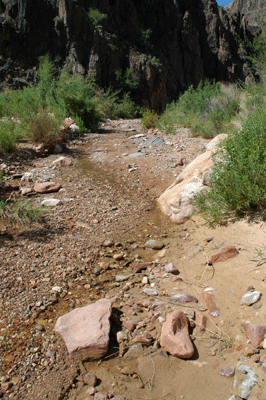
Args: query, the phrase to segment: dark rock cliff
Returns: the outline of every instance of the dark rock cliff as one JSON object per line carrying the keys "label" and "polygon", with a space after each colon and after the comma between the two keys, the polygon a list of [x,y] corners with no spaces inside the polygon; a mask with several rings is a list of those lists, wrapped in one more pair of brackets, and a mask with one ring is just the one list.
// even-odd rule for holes
{"label": "dark rock cliff", "polygon": [[[242,44],[248,36],[245,19],[241,18],[239,13],[233,16],[217,5],[215,0],[63,0],[0,0],[0,80],[6,84],[20,86],[34,78],[34,69],[38,63],[38,57],[49,52],[52,58],[59,57],[63,66],[67,67],[74,73],[91,74],[100,86],[117,88],[122,86],[126,90],[130,90],[135,101],[142,105],[151,107],[160,112],[169,101],[177,98],[178,94],[192,84],[196,85],[205,77],[228,81],[244,80],[248,72],[244,66],[246,52]],[[91,9],[96,10],[92,18]]]}
{"label": "dark rock cliff", "polygon": [[257,22],[258,18],[262,18],[266,21],[266,0],[235,0],[226,6],[226,10],[230,11],[231,13],[235,13],[239,12],[241,14],[245,16],[249,23],[250,27],[254,29],[258,26]]}

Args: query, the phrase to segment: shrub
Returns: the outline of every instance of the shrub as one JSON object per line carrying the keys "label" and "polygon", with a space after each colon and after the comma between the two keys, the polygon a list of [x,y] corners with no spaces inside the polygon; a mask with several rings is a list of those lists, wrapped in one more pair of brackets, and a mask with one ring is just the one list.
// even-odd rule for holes
{"label": "shrub", "polygon": [[107,17],[107,15],[103,13],[102,13],[97,9],[90,8],[88,14],[88,16],[91,22],[94,26],[97,26],[101,24]]}
{"label": "shrub", "polygon": [[34,208],[29,201],[23,202],[19,201],[15,201],[8,203],[2,199],[0,202],[0,217],[6,218],[12,223],[21,223],[37,221],[43,216],[43,211],[38,208]]}
{"label": "shrub", "polygon": [[29,130],[31,138],[35,142],[41,142],[47,144],[48,146],[52,146],[60,141],[60,121],[57,120],[54,115],[47,112],[44,110],[31,117],[29,124]]}
{"label": "shrub", "polygon": [[89,78],[86,79],[79,75],[71,75],[65,72],[61,75],[57,84],[56,94],[58,105],[65,110],[66,113],[74,118],[79,117],[87,129],[97,129],[99,123],[103,118],[103,116],[99,109],[98,104],[99,100],[96,95],[96,88],[94,82]]}
{"label": "shrub", "polygon": [[0,153],[3,153],[10,152],[15,149],[16,143],[18,142],[19,136],[18,132],[17,127],[14,121],[5,119],[0,121]]}
{"label": "shrub", "polygon": [[220,83],[212,83],[206,81],[200,83],[196,90],[191,86],[184,94],[180,96],[179,100],[166,108],[166,112],[161,116],[158,122],[158,126],[165,129],[167,133],[174,132],[176,125],[186,126],[191,127],[192,134],[196,136],[200,135],[207,138],[215,136],[219,133],[228,131],[231,127],[231,121],[240,110],[240,104],[239,91],[231,87],[222,86]]}
{"label": "shrub", "polygon": [[212,175],[212,183],[209,191],[205,193],[201,193],[195,197],[195,201],[200,211],[208,222],[212,224],[219,222],[230,212],[243,213],[265,207],[266,201],[266,111],[260,109],[249,115],[243,125],[243,129],[232,133],[224,143],[224,148],[219,151],[214,157],[214,163]]}
{"label": "shrub", "polygon": [[156,114],[154,110],[145,109],[142,116],[141,121],[143,127],[147,129],[149,129],[155,127],[156,122],[158,118],[158,115]]}

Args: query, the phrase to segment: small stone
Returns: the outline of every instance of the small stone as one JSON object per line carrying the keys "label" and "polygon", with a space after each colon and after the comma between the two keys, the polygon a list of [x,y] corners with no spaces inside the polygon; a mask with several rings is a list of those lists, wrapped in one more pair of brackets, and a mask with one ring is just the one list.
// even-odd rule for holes
{"label": "small stone", "polygon": [[259,354],[255,354],[251,356],[251,360],[256,363],[260,362],[260,355]]}
{"label": "small stone", "polygon": [[154,250],[160,250],[164,247],[164,243],[162,242],[151,239],[149,240],[145,243],[145,247],[150,248]]}
{"label": "small stone", "polygon": [[137,322],[133,321],[123,321],[123,326],[130,331],[133,332],[137,325]]}
{"label": "small stone", "polygon": [[146,263],[138,263],[134,266],[133,271],[135,273],[141,272],[143,270],[148,269],[146,268],[150,266],[154,264],[152,262],[148,262]]}
{"label": "small stone", "polygon": [[224,368],[219,369],[218,371],[219,375],[227,377],[233,377],[235,374],[235,370],[231,365],[230,367]]}
{"label": "small stone", "polygon": [[10,389],[13,385],[13,383],[9,381],[10,382],[2,382],[1,384],[1,388],[6,391]]}
{"label": "small stone", "polygon": [[142,284],[148,284],[149,282],[149,281],[148,277],[143,277],[142,280]]}
{"label": "small stone", "polygon": [[184,312],[180,311],[175,311],[169,315],[166,321],[163,326],[162,331],[160,342],[162,348],[167,351],[172,355],[181,358],[191,358],[194,353],[194,348],[192,343],[190,339],[188,327],[188,320]]}
{"label": "small stone", "polygon": [[220,311],[216,306],[214,302],[214,295],[208,292],[203,292],[201,295],[201,302],[204,308],[207,308],[209,314],[213,316],[213,317],[217,317],[220,315]]}
{"label": "small stone", "polygon": [[35,326],[35,329],[39,331],[45,331],[45,329],[43,325],[39,324]]}
{"label": "small stone", "polygon": [[241,299],[240,304],[243,305],[243,304],[247,305],[251,305],[257,302],[261,297],[261,292],[257,291],[252,291],[254,292],[249,292],[244,294]]}
{"label": "small stone", "polygon": [[92,373],[88,373],[84,375],[83,380],[85,384],[91,387],[92,387],[96,386],[97,382],[97,378],[95,374]]}
{"label": "small stone", "polygon": [[178,275],[180,273],[178,269],[175,267],[173,263],[169,263],[165,265],[164,268],[167,273],[170,273],[174,275]]}
{"label": "small stone", "polygon": [[94,400],[108,400],[107,397],[108,396],[102,393],[99,392],[94,395]]}
{"label": "small stone", "polygon": [[266,334],[266,325],[262,325],[250,324],[247,326],[246,333],[247,337],[248,337],[255,348],[260,348],[262,343],[264,339],[264,335]]}
{"label": "small stone", "polygon": [[60,156],[60,157],[53,161],[53,164],[58,166],[67,167],[72,166],[73,164],[73,162],[71,158],[63,156]]}
{"label": "small stone", "polygon": [[53,198],[48,198],[50,199],[46,199],[42,201],[41,205],[44,206],[50,207],[54,207],[60,204],[61,202],[61,200]]}
{"label": "small stone", "polygon": [[184,294],[183,293],[179,294],[176,294],[168,299],[168,301],[174,304],[178,304],[179,303],[184,304],[188,302],[193,302],[198,303],[198,301],[196,297],[192,295],[188,294]]}
{"label": "small stone", "polygon": [[124,257],[125,256],[121,253],[117,253],[119,254],[115,254],[114,253],[113,258],[118,261],[123,259]]}
{"label": "small stone", "polygon": [[233,350],[239,351],[243,348],[244,344],[243,345],[242,341],[238,340],[235,340],[232,347],[235,349]]}
{"label": "small stone", "polygon": [[158,293],[155,289],[145,288],[144,288],[143,292],[148,295],[151,296],[157,296],[158,294]]}
{"label": "small stone", "polygon": [[129,348],[129,349],[124,356],[125,359],[133,359],[137,358],[141,356],[143,352],[143,345],[142,347],[141,343],[137,343],[133,345]]}
{"label": "small stone", "polygon": [[127,333],[123,331],[119,331],[119,333],[118,331],[116,335],[117,337],[117,342],[120,343],[123,341],[127,341],[128,339]]}
{"label": "small stone", "polygon": [[86,394],[93,395],[96,393],[96,389],[93,387],[89,387],[86,392]]}
{"label": "small stone", "polygon": [[233,245],[226,245],[228,246],[223,246],[223,247],[215,251],[212,255],[208,257],[207,262],[209,264],[213,264],[219,262],[223,262],[231,258],[233,258],[237,256],[239,254],[235,246]]}
{"label": "small stone", "polygon": [[132,276],[130,275],[116,275],[116,281],[118,282],[122,282],[127,280]]}
{"label": "small stone", "polygon": [[201,332],[202,331],[205,331],[207,324],[207,317],[200,312],[200,311],[196,309],[195,311],[196,319],[196,323],[199,327]]}
{"label": "small stone", "polygon": [[135,372],[132,368],[128,367],[124,367],[120,372],[121,372],[121,374],[127,375],[131,376],[129,375],[134,375],[135,373]]}
{"label": "small stone", "polygon": [[244,352],[244,356],[249,357],[253,355],[254,355],[254,350],[250,348],[245,348]]}

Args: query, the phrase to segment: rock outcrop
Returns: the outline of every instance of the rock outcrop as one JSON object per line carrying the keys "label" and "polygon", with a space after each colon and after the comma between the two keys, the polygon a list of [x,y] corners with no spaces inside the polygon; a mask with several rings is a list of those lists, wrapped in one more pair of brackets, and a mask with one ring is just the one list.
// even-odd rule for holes
{"label": "rock outcrop", "polygon": [[266,21],[266,0],[235,0],[228,4],[225,8],[226,10],[231,12],[232,13],[239,13],[244,16],[248,20],[249,24],[253,29],[257,27],[258,25],[257,21],[259,17],[265,19]]}
{"label": "rock outcrop", "polygon": [[217,151],[219,143],[228,136],[225,134],[219,134],[206,146],[206,152],[200,155],[187,166],[178,176],[173,184],[159,197],[158,202],[161,209],[165,214],[169,216],[172,222],[177,224],[181,224],[187,221],[193,212],[192,200],[195,195],[201,191],[207,188],[206,181],[209,181],[209,176],[206,180],[206,174],[208,174],[213,164],[212,154]]}
{"label": "rock outcrop", "polygon": [[140,104],[151,107],[158,111],[162,110],[168,102],[174,99],[190,85],[197,85],[204,77],[227,81],[244,80],[248,72],[244,67],[245,57],[245,50],[242,43],[250,36],[246,28],[246,22],[238,14],[233,16],[217,4],[215,0],[192,0],[188,1],[174,0],[153,0],[142,2],[135,0],[106,0],[102,1],[68,0],[51,1],[47,0],[0,0],[0,80],[8,86],[22,87],[35,79],[38,57],[49,53],[53,59],[60,58],[61,67],[66,67],[74,73],[90,74],[100,86],[131,91],[133,99]]}

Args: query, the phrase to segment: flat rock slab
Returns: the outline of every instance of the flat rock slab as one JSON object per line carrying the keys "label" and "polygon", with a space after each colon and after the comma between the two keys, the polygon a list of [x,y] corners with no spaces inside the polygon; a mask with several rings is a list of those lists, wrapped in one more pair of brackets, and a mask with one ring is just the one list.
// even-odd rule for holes
{"label": "flat rock slab", "polygon": [[53,182],[43,182],[41,183],[36,183],[34,186],[34,191],[38,193],[48,193],[55,192],[59,191],[62,187],[60,184]]}
{"label": "flat rock slab", "polygon": [[55,326],[55,331],[61,335],[66,345],[68,351],[71,356],[80,356],[84,359],[97,360],[102,358],[107,353],[109,344],[110,322],[110,318],[112,309],[110,300],[106,299],[101,299],[96,302],[87,306],[80,308],[78,308],[59,318],[58,319]]}
{"label": "flat rock slab", "polygon": [[236,257],[239,253],[234,245],[227,245],[217,250],[209,257],[208,258],[207,263],[209,264],[213,264],[219,262],[223,262],[231,258],[232,258]]}
{"label": "flat rock slab", "polygon": [[163,326],[162,331],[160,342],[161,347],[172,355],[184,359],[193,357],[194,352],[194,348],[189,335],[188,320],[184,312],[179,310],[174,312],[169,315],[166,321]]}

